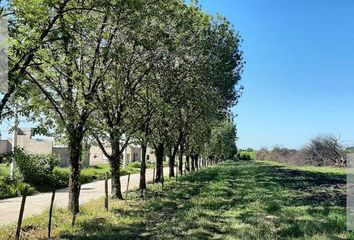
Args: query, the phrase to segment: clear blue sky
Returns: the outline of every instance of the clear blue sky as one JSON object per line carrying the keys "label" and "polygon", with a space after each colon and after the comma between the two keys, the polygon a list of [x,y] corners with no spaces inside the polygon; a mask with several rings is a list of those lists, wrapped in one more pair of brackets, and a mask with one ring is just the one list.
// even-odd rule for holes
{"label": "clear blue sky", "polygon": [[242,81],[245,91],[239,105],[234,108],[234,112],[238,114],[237,120],[239,141],[239,147],[248,147],[259,148],[263,146],[270,147],[277,145],[294,148],[298,148],[302,146],[312,137],[322,133],[332,133],[340,136],[346,145],[354,145],[354,0],[298,0],[294,1],[274,0],[201,0],[200,2],[204,9],[213,14],[218,13],[228,17],[243,37],[244,41],[242,47],[247,62]]}

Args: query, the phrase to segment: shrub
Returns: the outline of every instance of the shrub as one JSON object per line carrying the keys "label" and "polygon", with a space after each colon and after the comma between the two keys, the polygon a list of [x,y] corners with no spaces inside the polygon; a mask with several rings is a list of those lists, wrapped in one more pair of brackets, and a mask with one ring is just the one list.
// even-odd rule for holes
{"label": "shrub", "polygon": [[238,153],[237,157],[238,157],[239,160],[243,160],[247,161],[252,160],[252,158],[250,154],[245,152],[241,152],[243,153]]}
{"label": "shrub", "polygon": [[141,162],[131,162],[133,163],[129,163],[128,166],[134,168],[140,168],[141,166]]}
{"label": "shrub", "polygon": [[299,165],[327,166],[345,167],[347,162],[347,154],[345,150],[341,144],[340,139],[332,135],[321,135],[317,137],[312,139],[311,139],[309,143],[303,148],[299,150],[290,149],[278,147],[274,147],[272,150],[268,150],[265,148],[260,149],[257,153],[257,160],[270,160],[282,162]]}
{"label": "shrub", "polygon": [[56,167],[53,169],[53,173],[55,181],[55,185],[57,188],[66,187],[67,187],[69,182],[70,170],[69,168],[64,168]]}
{"label": "shrub", "polygon": [[23,182],[23,180],[19,174],[20,173],[17,173],[15,178],[11,179],[9,174],[1,174],[0,177],[0,199],[19,196],[20,194],[24,192],[24,191],[27,186],[28,193],[29,195],[34,193],[35,191],[36,193],[36,189],[27,184]]}
{"label": "shrub", "polygon": [[[109,165],[101,165],[99,166],[94,166],[87,168],[85,168],[81,170],[79,180],[81,184],[92,182],[96,180],[101,180],[105,179],[106,174],[110,172],[110,170]],[[70,170],[70,168],[65,168],[55,167],[53,171],[54,178],[56,182],[56,186],[59,187],[67,187],[69,182]]]}
{"label": "shrub", "polygon": [[339,138],[333,135],[321,135],[317,137],[312,139],[311,139],[310,143],[303,150],[307,160],[311,162],[313,165],[324,166],[337,166],[342,167],[346,166],[347,160],[347,156],[344,148],[343,147]]}
{"label": "shrub", "polygon": [[61,159],[56,155],[30,154],[18,148],[15,153],[10,157],[15,157],[17,165],[22,176],[25,182],[30,184],[34,186],[39,190],[47,190],[51,188],[55,184],[57,180],[55,178],[53,171],[55,167],[59,165]]}

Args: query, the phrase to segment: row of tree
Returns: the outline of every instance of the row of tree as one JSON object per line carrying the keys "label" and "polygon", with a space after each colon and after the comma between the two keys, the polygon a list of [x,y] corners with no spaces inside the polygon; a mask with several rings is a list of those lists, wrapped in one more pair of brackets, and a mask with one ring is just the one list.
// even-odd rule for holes
{"label": "row of tree", "polygon": [[170,176],[174,176],[174,168],[177,155],[180,174],[182,174],[183,156],[187,156],[187,170],[190,162],[197,163],[200,156],[216,159],[232,157],[236,152],[236,129],[231,119],[230,108],[238,102],[242,87],[237,88],[244,62],[240,48],[240,38],[225,17],[213,17],[201,10],[197,3],[187,4],[181,0],[10,0],[1,12],[10,21],[9,89],[2,97],[0,107],[1,121],[9,115],[14,104],[18,105],[23,115],[40,123],[39,130],[47,134],[55,132],[57,138],[63,139],[69,148],[71,172],[69,184],[70,208],[74,214],[79,212],[79,185],[80,163],[84,142],[93,140],[99,145],[111,164],[113,197],[122,199],[120,176],[121,159],[124,150],[130,142],[137,142],[142,148],[141,178],[140,187],[145,190],[146,150],[149,145],[154,148],[157,160],[156,182],[163,181],[163,158],[169,156]]}

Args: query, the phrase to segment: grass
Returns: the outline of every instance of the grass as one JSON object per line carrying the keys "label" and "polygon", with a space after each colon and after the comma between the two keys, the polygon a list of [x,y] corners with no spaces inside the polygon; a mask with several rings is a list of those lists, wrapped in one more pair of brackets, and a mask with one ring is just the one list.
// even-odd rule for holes
{"label": "grass", "polygon": [[308,166],[302,166],[291,164],[282,163],[275,161],[259,161],[257,162],[263,163],[267,163],[274,166],[283,167],[288,169],[304,171],[318,173],[326,173],[334,175],[343,175],[347,174],[347,168],[339,167],[333,167],[327,166],[321,167],[306,165]]}
{"label": "grass", "polygon": [[[52,187],[50,183],[42,181],[40,185],[31,185],[26,183],[22,181],[19,173],[16,174],[19,180],[15,181],[11,180],[9,176],[10,167],[5,164],[0,164],[0,199],[14,197],[18,196],[18,191],[23,191],[26,185],[29,187],[29,196],[35,193],[42,192],[51,191]],[[81,170],[80,177],[80,183],[83,184],[99,180],[105,179],[106,173],[110,173],[110,168],[109,164],[103,164],[101,165],[88,167]],[[57,180],[56,184],[58,188],[63,188],[68,186],[68,181],[70,173],[70,168],[55,167],[53,171],[54,175]],[[136,162],[132,163],[129,163],[125,169],[121,169],[121,175],[123,176],[129,173],[134,174],[140,172],[140,163]],[[154,167],[153,163],[148,163],[147,166],[148,168]]]}
{"label": "grass", "polygon": [[[54,213],[54,221],[53,235],[58,239],[135,239],[273,239],[354,239],[353,235],[346,231],[345,187],[345,174],[328,169],[324,171],[317,168],[299,169],[267,162],[245,161],[236,163],[232,162],[227,162],[184,177],[177,183],[173,180],[166,184],[163,191],[160,185],[150,186],[145,200],[141,200],[136,192],[132,193],[127,203],[120,201],[110,201],[110,211],[104,211],[102,199],[83,205],[75,227],[70,226],[71,216],[67,210],[56,209]],[[45,239],[46,231],[47,213],[24,220],[23,231],[23,239]],[[14,226],[6,226],[0,229],[0,239],[7,239],[14,231]]]}

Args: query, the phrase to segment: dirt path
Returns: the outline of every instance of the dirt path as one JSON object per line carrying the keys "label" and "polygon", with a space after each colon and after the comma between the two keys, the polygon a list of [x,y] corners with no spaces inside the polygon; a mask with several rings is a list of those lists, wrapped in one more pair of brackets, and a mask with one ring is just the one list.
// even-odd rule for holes
{"label": "dirt path", "polygon": [[[8,199],[0,200],[0,225],[4,225],[13,223],[17,221],[22,198],[21,197],[17,197]],[[30,196],[27,197],[26,202],[24,214],[24,218],[34,215],[42,213],[44,210],[49,209],[50,201],[51,197],[51,193],[41,193],[36,195]],[[104,181],[98,181],[86,184],[83,184],[81,188],[80,199],[80,205],[93,199],[97,199],[104,196]],[[62,189],[57,191],[54,203],[56,207],[66,208],[68,204],[68,189]],[[131,175],[130,184],[129,189],[138,188],[139,184],[140,175],[138,174]],[[126,189],[127,180],[128,176],[121,176],[122,187],[122,191],[125,191]],[[147,181],[152,181],[153,169],[147,169],[146,176]],[[164,168],[164,177],[168,172],[168,168]],[[109,182],[109,195],[110,193],[110,180]]]}

